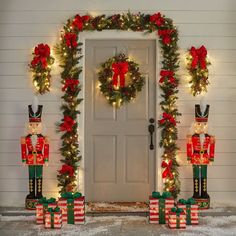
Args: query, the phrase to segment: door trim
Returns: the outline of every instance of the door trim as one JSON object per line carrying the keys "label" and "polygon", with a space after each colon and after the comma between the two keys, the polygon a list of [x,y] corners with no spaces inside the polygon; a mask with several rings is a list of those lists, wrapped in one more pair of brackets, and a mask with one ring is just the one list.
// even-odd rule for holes
{"label": "door trim", "polygon": [[[160,56],[161,54],[159,45],[158,38],[155,33],[151,33],[146,35],[142,32],[132,32],[112,30],[106,31],[97,32],[80,32],[78,41],[83,44],[81,47],[83,57],[79,64],[83,69],[80,75],[81,93],[79,94],[79,98],[85,99],[85,65],[86,49],[85,51],[86,40],[92,39],[96,40],[115,39],[130,40],[128,39],[145,40],[156,40],[156,107],[156,118],[160,117],[161,113],[161,108],[160,110],[159,104],[161,100],[160,91],[158,84],[160,69],[161,69],[159,64],[160,60]],[[79,127],[79,134],[80,150],[82,157],[78,171],[78,180],[79,182],[78,187],[80,192],[85,193],[85,166],[84,145],[85,137],[84,139],[85,129],[85,115],[84,110],[85,102],[80,103],[80,109],[81,113],[78,117]],[[155,178],[155,183],[154,190],[161,191],[162,187],[161,166],[161,158],[162,150],[159,146],[160,134],[160,130],[156,127],[155,138],[155,144],[156,152],[155,161],[156,165]]]}

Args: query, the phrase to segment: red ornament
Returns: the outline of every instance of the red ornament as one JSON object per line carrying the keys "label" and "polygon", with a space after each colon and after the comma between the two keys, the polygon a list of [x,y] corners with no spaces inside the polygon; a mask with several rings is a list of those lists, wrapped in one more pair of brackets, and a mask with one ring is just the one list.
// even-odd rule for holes
{"label": "red ornament", "polygon": [[68,87],[71,91],[75,91],[76,87],[77,85],[78,87],[79,81],[80,80],[76,80],[74,79],[69,78],[65,80],[65,83],[62,89],[62,91],[65,91]]}
{"label": "red ornament", "polygon": [[117,63],[113,63],[112,65],[112,69],[114,73],[113,78],[113,85],[116,86],[118,85],[118,75],[120,78],[120,87],[125,87],[125,74],[128,72],[129,66],[128,62],[119,62]]}
{"label": "red ornament", "polygon": [[159,83],[162,83],[167,79],[169,83],[175,86],[177,86],[176,79],[174,77],[174,72],[169,70],[161,70],[160,74],[161,76],[160,81],[159,79]]}
{"label": "red ornament", "polygon": [[171,34],[175,31],[172,29],[168,29],[166,30],[158,30],[158,34],[161,38],[164,44],[166,44],[166,45],[171,43]]}
{"label": "red ornament", "polygon": [[163,25],[164,21],[164,19],[161,15],[159,11],[158,13],[156,13],[150,16],[150,21],[155,24],[159,27]]}
{"label": "red ornament", "polygon": [[83,29],[83,27],[84,23],[90,20],[90,16],[86,15],[84,16],[76,15],[72,23],[72,26],[80,31],[84,30]]}
{"label": "red ornament", "polygon": [[176,122],[174,117],[172,115],[165,112],[163,113],[163,117],[160,121],[159,119],[159,124],[161,124],[161,125],[165,123],[166,122],[172,123],[175,127],[176,126]]}
{"label": "red ornament", "polygon": [[192,57],[191,69],[195,69],[199,64],[201,69],[206,69],[206,61],[207,51],[205,47],[203,46],[199,47],[201,48],[196,49],[195,47],[191,47],[190,52],[190,53]]}
{"label": "red ornament", "polygon": [[173,165],[172,160],[167,161],[169,162],[163,161],[162,162],[162,168],[166,168],[165,169],[162,174],[162,178],[166,178],[168,177],[172,179],[173,179],[173,175],[171,171],[172,163]]}
{"label": "red ornament", "polygon": [[59,173],[62,174],[67,174],[71,177],[73,177],[74,173],[74,168],[73,167],[66,164],[63,164],[61,170],[59,170]]}
{"label": "red ornament", "polygon": [[72,130],[73,125],[74,127],[75,121],[69,116],[64,116],[63,122],[60,126],[60,130],[63,131],[71,132]]}
{"label": "red ornament", "polygon": [[77,41],[77,34],[73,33],[65,33],[64,37],[66,41],[66,45],[69,47],[75,48],[75,46],[76,48],[78,44]]}

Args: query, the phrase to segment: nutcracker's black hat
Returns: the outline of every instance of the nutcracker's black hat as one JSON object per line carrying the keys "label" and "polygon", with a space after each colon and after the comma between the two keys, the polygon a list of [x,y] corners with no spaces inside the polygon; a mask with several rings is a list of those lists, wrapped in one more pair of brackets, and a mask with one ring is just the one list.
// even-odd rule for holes
{"label": "nutcracker's black hat", "polygon": [[195,104],[195,121],[198,122],[207,122],[208,120],[210,105],[206,105],[205,108],[206,109],[202,111],[201,108],[200,104]]}
{"label": "nutcracker's black hat", "polygon": [[41,118],[42,114],[43,105],[38,105],[37,111],[35,113],[33,109],[32,110],[32,105],[28,105],[29,123],[30,122],[41,122]]}

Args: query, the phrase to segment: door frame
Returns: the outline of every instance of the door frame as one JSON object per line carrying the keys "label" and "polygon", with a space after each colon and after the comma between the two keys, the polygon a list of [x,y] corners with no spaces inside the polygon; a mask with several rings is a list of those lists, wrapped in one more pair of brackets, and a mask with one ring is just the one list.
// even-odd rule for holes
{"label": "door frame", "polygon": [[[85,99],[85,81],[86,83],[85,74],[86,40],[106,40],[104,39],[129,40],[131,39],[136,40],[155,40],[156,42],[156,89],[156,120],[161,114],[161,110],[159,104],[161,100],[160,91],[158,84],[160,71],[160,60],[161,54],[159,44],[159,40],[156,33],[143,34],[145,32],[122,31],[112,30],[105,30],[100,32],[98,31],[87,32],[85,31],[80,33],[79,36],[78,41],[82,43],[81,50],[83,57],[79,62],[79,66],[83,68],[83,69],[80,75],[81,93],[79,94],[79,98]],[[85,192],[85,156],[84,147],[85,137],[84,139],[85,131],[85,111],[84,107],[86,102],[82,102],[80,105],[80,109],[81,113],[78,117],[79,127],[79,137],[80,149],[80,153],[82,157],[78,170],[78,179],[79,183],[78,186],[78,190],[84,194]],[[156,164],[155,169],[155,183],[154,187],[156,191],[161,191],[162,187],[162,179],[161,160],[162,150],[159,146],[160,134],[160,130],[156,127],[155,138],[155,145],[156,151],[155,160],[154,160]]]}

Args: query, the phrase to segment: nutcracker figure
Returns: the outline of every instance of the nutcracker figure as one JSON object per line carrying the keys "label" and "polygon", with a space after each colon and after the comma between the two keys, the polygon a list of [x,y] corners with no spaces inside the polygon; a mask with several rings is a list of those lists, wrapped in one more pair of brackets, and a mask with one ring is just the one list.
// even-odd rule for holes
{"label": "nutcracker figure", "polygon": [[208,209],[210,205],[210,198],[207,192],[207,165],[214,161],[215,138],[207,133],[207,123],[209,114],[209,110],[210,106],[201,104],[201,105],[197,104],[195,107],[195,112],[194,135],[188,135],[187,140],[188,138],[187,145],[187,160],[190,161],[193,167],[193,180],[194,192],[193,197],[198,203],[200,209]]}
{"label": "nutcracker figure", "polygon": [[49,144],[47,138],[41,134],[42,132],[42,125],[41,121],[42,111],[43,106],[41,105],[34,106],[34,110],[32,105],[29,105],[28,108],[29,117],[28,130],[28,135],[21,138],[21,146],[22,160],[23,164],[28,164],[29,180],[29,193],[26,197],[26,209],[35,209],[35,205],[39,199],[43,197],[42,194],[43,167],[44,164],[48,162],[49,158]]}

